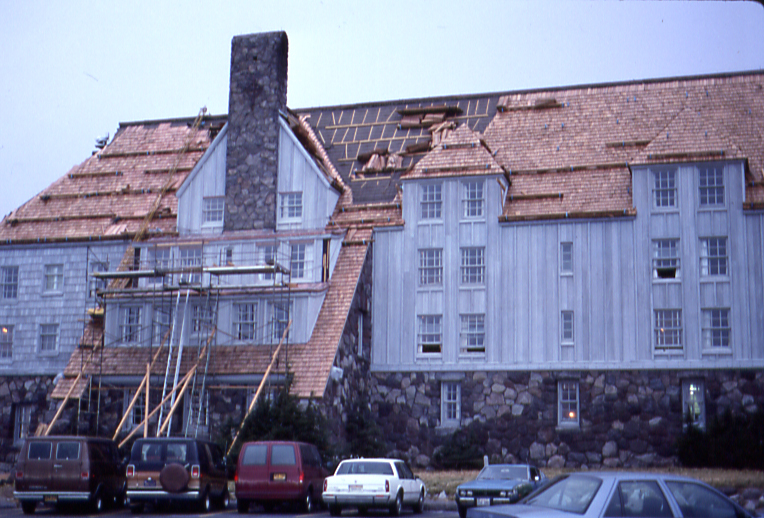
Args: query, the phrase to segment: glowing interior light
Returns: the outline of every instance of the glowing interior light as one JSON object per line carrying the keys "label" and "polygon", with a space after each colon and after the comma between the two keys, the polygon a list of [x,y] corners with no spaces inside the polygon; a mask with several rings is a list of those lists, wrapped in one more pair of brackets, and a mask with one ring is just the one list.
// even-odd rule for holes
{"label": "glowing interior light", "polygon": [[576,415],[577,414],[573,411],[569,412],[569,418],[574,419],[575,419]]}

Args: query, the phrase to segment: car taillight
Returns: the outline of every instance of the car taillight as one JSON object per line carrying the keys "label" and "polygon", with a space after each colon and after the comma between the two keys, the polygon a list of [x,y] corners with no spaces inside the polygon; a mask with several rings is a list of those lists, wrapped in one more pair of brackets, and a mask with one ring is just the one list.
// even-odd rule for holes
{"label": "car taillight", "polygon": [[131,464],[127,466],[126,475],[128,477],[134,477],[135,472],[135,468],[134,465]]}
{"label": "car taillight", "polygon": [[385,492],[388,492],[389,494],[390,488],[389,480],[385,480]]}
{"label": "car taillight", "polygon": [[199,478],[200,476],[200,466],[198,465],[193,465],[191,469],[191,477],[194,478]]}
{"label": "car taillight", "polygon": [[235,472],[234,478],[234,482],[238,482],[238,472],[239,471]]}
{"label": "car taillight", "polygon": [[81,472],[81,477],[84,481],[85,480],[89,478],[89,473],[88,471],[85,471]]}
{"label": "car taillight", "polygon": [[15,477],[17,479],[22,479],[23,477],[23,472],[21,471],[17,471]]}
{"label": "car taillight", "polygon": [[325,478],[323,485],[323,491],[326,492],[327,490],[327,482]]}
{"label": "car taillight", "polygon": [[304,483],[304,473],[302,472],[300,472],[299,477],[299,483],[302,484]]}

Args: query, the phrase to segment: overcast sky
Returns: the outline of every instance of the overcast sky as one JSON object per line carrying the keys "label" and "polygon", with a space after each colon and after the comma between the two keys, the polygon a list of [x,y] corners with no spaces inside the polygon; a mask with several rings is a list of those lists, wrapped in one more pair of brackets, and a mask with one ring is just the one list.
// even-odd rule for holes
{"label": "overcast sky", "polygon": [[760,69],[764,68],[764,7],[757,2],[583,1],[392,0],[254,1],[74,1],[0,0],[0,216],[4,216],[91,155],[96,137],[117,132],[118,122],[195,116],[203,105],[213,114],[227,113],[231,38],[239,34],[284,30],[289,37],[288,106],[297,108],[443,95],[487,92]]}

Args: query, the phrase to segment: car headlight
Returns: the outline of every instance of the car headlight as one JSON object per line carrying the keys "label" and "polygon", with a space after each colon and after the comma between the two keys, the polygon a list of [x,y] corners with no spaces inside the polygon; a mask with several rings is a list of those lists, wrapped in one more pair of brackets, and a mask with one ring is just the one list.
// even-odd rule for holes
{"label": "car headlight", "polygon": [[503,498],[507,496],[507,492],[505,491],[501,491],[499,495],[499,496]]}

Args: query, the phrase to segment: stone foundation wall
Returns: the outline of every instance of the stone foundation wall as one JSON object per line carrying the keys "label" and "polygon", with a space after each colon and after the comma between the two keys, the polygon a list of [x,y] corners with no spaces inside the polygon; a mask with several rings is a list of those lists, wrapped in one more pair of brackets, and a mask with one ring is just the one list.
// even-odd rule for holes
{"label": "stone foundation wall", "polygon": [[[455,429],[441,427],[441,382],[459,380],[461,393],[461,427],[478,420],[489,434],[484,453],[494,462],[532,461],[539,466],[585,468],[607,467],[618,468],[634,468],[677,464],[673,445],[683,429],[682,382],[686,379],[704,380],[706,415],[710,417],[730,409],[734,412],[753,412],[764,407],[764,371],[656,371],[508,372],[426,373],[374,373],[371,377],[372,404],[393,453],[402,455],[419,467],[429,466],[434,452]],[[579,382],[580,427],[573,429],[559,427],[557,417],[558,381],[572,379]]]}
{"label": "stone foundation wall", "polygon": [[55,413],[55,402],[49,401],[49,396],[54,387],[54,376],[5,376],[0,379],[0,472],[9,472],[14,464],[21,444],[14,441],[15,421],[17,408],[21,406],[28,406],[31,410],[31,421],[28,428],[29,433],[33,433],[41,422],[49,422]]}

